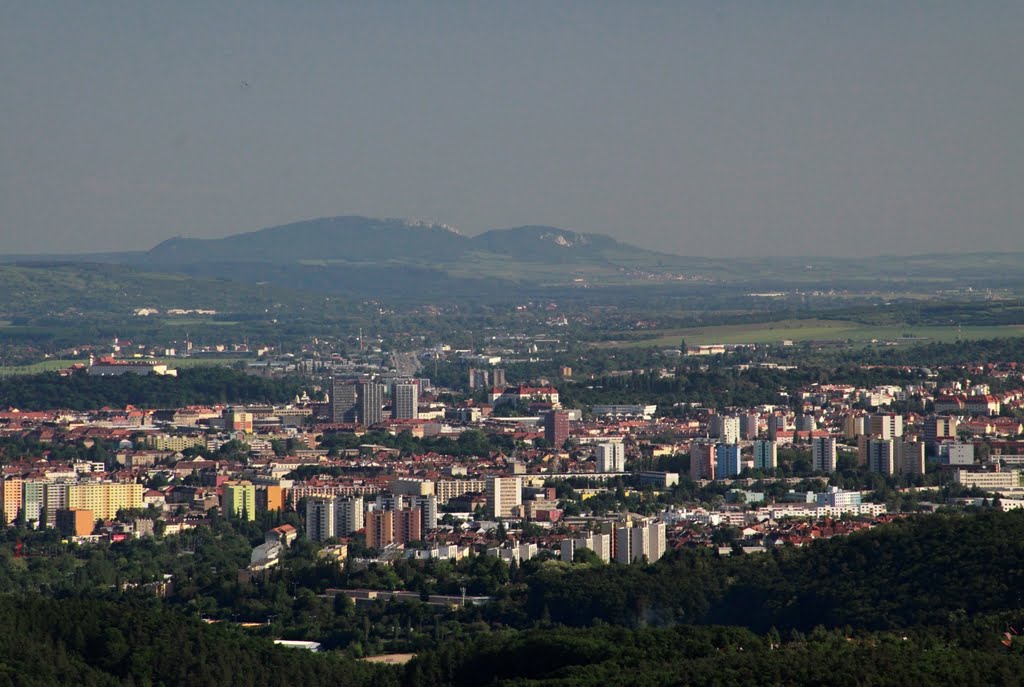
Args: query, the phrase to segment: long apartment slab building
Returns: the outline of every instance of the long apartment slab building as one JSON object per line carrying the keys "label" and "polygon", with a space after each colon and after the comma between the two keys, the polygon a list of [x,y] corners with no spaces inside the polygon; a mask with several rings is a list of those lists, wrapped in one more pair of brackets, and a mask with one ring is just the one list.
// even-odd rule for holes
{"label": "long apartment slab building", "polygon": [[15,522],[19,517],[26,523],[36,522],[40,526],[56,526],[57,511],[64,510],[90,511],[94,519],[114,520],[119,510],[144,508],[143,485],[133,483],[103,482],[90,483],[55,482],[15,479],[4,479],[3,484],[3,521],[8,524]]}

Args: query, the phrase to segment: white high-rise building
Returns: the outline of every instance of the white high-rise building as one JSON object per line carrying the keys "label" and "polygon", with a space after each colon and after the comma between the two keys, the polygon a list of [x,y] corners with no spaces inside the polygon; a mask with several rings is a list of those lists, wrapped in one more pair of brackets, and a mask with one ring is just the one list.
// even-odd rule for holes
{"label": "white high-rise building", "polygon": [[812,439],[812,469],[819,472],[831,473],[836,471],[837,456],[836,447],[836,440],[832,437],[816,437]]}
{"label": "white high-rise building", "polygon": [[590,536],[589,546],[605,563],[610,562],[611,558],[611,535],[607,534],[594,534]]}
{"label": "white high-rise building", "polygon": [[624,444],[620,442],[610,442],[598,444],[596,453],[597,457],[597,472],[625,472],[625,451]]}
{"label": "white high-rise building", "polygon": [[611,537],[607,534],[586,534],[581,537],[573,539],[564,539],[560,544],[560,550],[561,560],[565,562],[573,562],[576,552],[582,549],[588,549],[592,551],[605,563],[610,562],[611,552]]}
{"label": "white high-rise building", "polygon": [[[648,554],[650,549],[649,540],[650,533],[646,527],[642,526],[629,528],[631,544],[631,562],[638,562],[643,561]],[[648,557],[647,561],[652,562]]]}
{"label": "white high-rise building", "polygon": [[648,546],[647,557],[650,562],[654,562],[660,559],[665,554],[666,548],[666,525],[662,522],[655,522],[647,525],[648,533]]}
{"label": "white high-rise building", "polygon": [[364,524],[365,508],[364,501],[361,495],[347,498],[338,499],[335,504],[335,532],[337,536],[347,536],[363,528]]}
{"label": "white high-rise building", "polygon": [[739,442],[740,438],[740,425],[739,418],[730,416],[724,416],[715,414],[709,419],[709,432],[711,437],[721,439],[721,443],[726,444],[735,444]]}
{"label": "white high-rise building", "polygon": [[393,419],[418,419],[418,385],[410,383],[399,383],[394,385],[393,398]]}
{"label": "white high-rise building", "polygon": [[620,527],[615,530],[616,544],[616,561],[622,563],[638,562],[645,559],[652,564],[664,555],[666,548],[666,526],[663,522],[637,523],[634,527]]}

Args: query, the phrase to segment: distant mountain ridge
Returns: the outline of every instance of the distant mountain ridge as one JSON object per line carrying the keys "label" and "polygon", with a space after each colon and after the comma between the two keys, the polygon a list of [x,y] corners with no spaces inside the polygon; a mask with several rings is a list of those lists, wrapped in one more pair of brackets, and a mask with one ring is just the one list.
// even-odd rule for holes
{"label": "distant mountain ridge", "polygon": [[529,226],[491,230],[470,238],[447,224],[397,219],[378,219],[359,216],[341,216],[307,220],[214,239],[173,237],[144,252],[107,255],[96,261],[122,263],[149,271],[182,273],[202,278],[224,278],[239,281],[258,281],[306,290],[368,296],[464,297],[507,292],[511,288],[627,283],[640,271],[662,270],[667,263],[677,269],[683,259],[624,244],[607,236],[544,226]]}
{"label": "distant mountain ridge", "polygon": [[474,237],[467,237],[449,225],[393,219],[377,219],[358,216],[342,216],[302,221],[216,239],[173,238],[159,244],[144,255],[152,263],[248,262],[337,261],[345,262],[388,261],[419,263],[446,263],[469,253],[487,253],[508,258],[560,263],[569,260],[605,259],[607,250],[653,256],[654,252],[624,244],[604,235],[583,233],[545,226],[528,226],[488,231]]}
{"label": "distant mountain ridge", "polygon": [[470,237],[443,223],[399,219],[378,219],[351,215],[306,220],[213,239],[173,237],[146,251],[65,255],[0,256],[0,263],[118,264],[149,272],[172,273],[244,283],[262,283],[298,290],[364,298],[467,299],[544,292],[561,287],[574,289],[613,286],[656,286],[661,289],[704,288],[741,284],[752,292],[772,292],[790,289],[877,289],[883,282],[900,291],[910,285],[919,289],[1007,288],[1024,283],[1024,253],[1010,252],[853,258],[788,256],[736,258],[687,257],[643,249],[601,234],[534,225],[491,230]]}

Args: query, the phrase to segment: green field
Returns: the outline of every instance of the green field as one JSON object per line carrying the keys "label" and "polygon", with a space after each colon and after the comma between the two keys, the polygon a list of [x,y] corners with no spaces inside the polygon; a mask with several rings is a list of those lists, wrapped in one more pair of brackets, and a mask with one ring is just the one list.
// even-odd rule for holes
{"label": "green field", "polygon": [[3,375],[22,374],[35,374],[55,371],[67,368],[77,363],[88,364],[88,358],[82,359],[52,359],[29,365],[15,366],[4,366],[0,371]]}
{"label": "green field", "polygon": [[866,343],[873,340],[888,341],[911,338],[916,340],[945,342],[954,341],[959,337],[967,340],[1024,336],[1024,325],[986,326],[964,326],[960,331],[954,326],[873,325],[845,320],[823,320],[819,319],[791,320],[772,322],[677,329],[652,332],[650,337],[642,339],[629,338],[616,341],[602,342],[601,346],[639,347],[644,346],[667,347],[678,346],[683,338],[689,345],[704,344],[730,344],[779,343],[787,339],[795,342],[835,340]]}

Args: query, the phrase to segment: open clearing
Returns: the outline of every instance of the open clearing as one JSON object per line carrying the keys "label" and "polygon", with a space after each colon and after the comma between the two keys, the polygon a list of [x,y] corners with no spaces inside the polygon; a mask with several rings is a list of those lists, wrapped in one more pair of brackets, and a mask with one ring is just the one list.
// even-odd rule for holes
{"label": "open clearing", "polygon": [[796,342],[836,340],[858,342],[904,340],[950,342],[958,339],[979,339],[1024,336],[1024,325],[982,326],[965,326],[959,330],[954,326],[874,325],[845,320],[823,320],[819,319],[791,320],[772,322],[701,327],[655,331],[647,338],[636,339],[637,332],[630,332],[630,338],[617,341],[601,342],[602,347],[677,347],[683,338],[689,345],[704,344],[731,344],[780,343],[786,339]]}
{"label": "open clearing", "polygon": [[397,653],[395,654],[386,654],[364,657],[362,660],[367,662],[394,665],[402,665],[407,663],[415,657],[415,654],[409,653]]}

